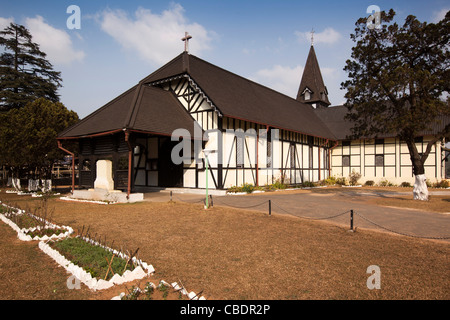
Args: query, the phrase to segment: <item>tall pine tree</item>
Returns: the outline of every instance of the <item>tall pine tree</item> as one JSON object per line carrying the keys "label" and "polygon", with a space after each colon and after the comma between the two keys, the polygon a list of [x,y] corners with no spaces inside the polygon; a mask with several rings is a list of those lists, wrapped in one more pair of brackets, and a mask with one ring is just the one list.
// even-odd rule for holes
{"label": "tall pine tree", "polygon": [[28,103],[40,98],[45,98],[54,102],[59,102],[59,97],[57,91],[62,82],[61,73],[53,70],[53,66],[46,58],[46,54],[39,49],[39,44],[33,43],[31,33],[22,25],[12,23],[0,33],[0,47],[2,50],[0,57],[0,111],[6,111],[24,106]]}
{"label": "tall pine tree", "polygon": [[[392,9],[388,12],[381,12],[381,24],[379,28],[370,28],[365,17],[357,20],[355,33],[350,36],[356,44],[352,49],[352,59],[348,60],[344,69],[348,74],[349,80],[341,84],[342,88],[347,90],[346,96],[349,112],[346,117],[354,123],[352,130],[353,138],[372,137],[387,135],[396,136],[407,144],[416,180],[415,187],[415,199],[428,200],[427,187],[425,183],[425,162],[435,143],[450,138],[450,101],[449,97],[450,81],[450,12],[447,13],[444,19],[436,23],[420,22],[415,16],[409,15],[402,27],[394,21],[395,13]],[[424,132],[436,131],[428,143],[424,152],[420,154],[414,139],[424,136]]]}

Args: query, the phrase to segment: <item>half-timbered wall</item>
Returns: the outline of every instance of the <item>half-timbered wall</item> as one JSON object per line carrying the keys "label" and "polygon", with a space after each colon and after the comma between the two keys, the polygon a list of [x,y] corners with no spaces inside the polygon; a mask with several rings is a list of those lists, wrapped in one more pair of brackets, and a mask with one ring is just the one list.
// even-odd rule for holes
{"label": "half-timbered wall", "polygon": [[[292,184],[299,184],[306,181],[316,181],[327,178],[329,173],[329,149],[330,143],[326,140],[286,130],[269,129],[264,125],[220,115],[212,103],[191,78],[180,76],[169,81],[156,84],[164,89],[173,92],[180,102],[208,135],[208,142],[204,143],[201,149],[216,150],[208,155],[209,168],[208,175],[208,187],[222,189],[247,183],[255,185],[261,185],[270,184],[278,180]],[[192,144],[191,160],[183,164],[183,187],[206,188],[205,156],[201,150],[195,150]]]}
{"label": "half-timbered wall", "polygon": [[[353,171],[361,173],[362,177],[360,181],[362,183],[369,180],[374,180],[377,184],[380,180],[385,179],[396,184],[400,184],[404,182],[414,183],[414,178],[412,166],[407,145],[396,138],[387,138],[383,139],[340,141],[338,146],[332,150],[332,175],[346,177]],[[444,162],[442,161],[444,156],[440,146],[440,141],[433,145],[430,153],[425,163],[425,174],[428,179],[437,180],[444,179]],[[429,137],[423,137],[416,139],[416,146],[419,153],[425,152]]]}

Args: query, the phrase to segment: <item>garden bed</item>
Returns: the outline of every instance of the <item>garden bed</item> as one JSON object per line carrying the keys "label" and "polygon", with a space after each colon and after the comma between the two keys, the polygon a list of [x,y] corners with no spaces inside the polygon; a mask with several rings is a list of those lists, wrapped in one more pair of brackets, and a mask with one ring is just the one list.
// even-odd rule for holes
{"label": "garden bed", "polygon": [[100,290],[107,289],[117,284],[121,284],[146,277],[155,272],[154,267],[134,257],[130,257],[118,251],[104,246],[90,239],[82,237],[70,237],[62,240],[45,242],[41,241],[39,244],[39,248],[67,270],[75,276],[75,278],[93,290]]}
{"label": "garden bed", "polygon": [[16,231],[19,239],[23,241],[37,241],[55,239],[61,239],[66,237],[73,233],[73,229],[67,226],[59,226],[50,222],[43,218],[30,213],[28,213],[23,210],[1,203],[0,206],[0,219]]}

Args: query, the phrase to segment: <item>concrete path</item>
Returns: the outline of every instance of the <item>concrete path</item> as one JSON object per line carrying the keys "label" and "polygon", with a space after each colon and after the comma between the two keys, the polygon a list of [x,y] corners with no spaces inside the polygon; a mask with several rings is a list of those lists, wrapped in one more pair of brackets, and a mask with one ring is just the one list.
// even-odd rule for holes
{"label": "concrete path", "polygon": [[[412,192],[400,192],[385,190],[346,189],[326,188],[319,190],[288,191],[239,195],[213,196],[214,206],[225,206],[260,211],[269,213],[269,200],[271,200],[271,212],[279,214],[289,214],[303,218],[327,221],[350,228],[350,210],[354,210],[354,227],[372,229],[420,238],[436,238],[450,242],[450,202],[449,206],[449,213],[440,213],[404,208],[378,206],[364,201],[368,197],[390,197],[407,194]],[[199,203],[204,201],[205,195],[186,193],[172,193],[172,200]],[[145,194],[146,201],[169,201],[171,193],[167,192],[154,192]],[[429,194],[450,195],[450,190],[432,192]]]}

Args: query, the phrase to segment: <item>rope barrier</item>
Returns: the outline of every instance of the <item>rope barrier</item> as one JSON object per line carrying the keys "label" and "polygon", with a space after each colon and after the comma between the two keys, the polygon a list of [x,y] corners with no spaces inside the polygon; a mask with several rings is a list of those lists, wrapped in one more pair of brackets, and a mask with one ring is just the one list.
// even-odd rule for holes
{"label": "rope barrier", "polygon": [[[350,212],[350,210],[331,216],[327,217],[317,218],[310,217],[298,216],[296,213],[295,215],[304,219],[315,220],[325,220],[335,218],[341,216]],[[272,202],[274,205],[286,213],[294,215],[294,213],[292,213],[286,210],[278,205],[274,202]]]}
{"label": "rope barrier", "polygon": [[[397,231],[387,227],[381,225],[371,220],[357,212],[350,210],[330,216],[317,218],[311,217],[300,216],[297,214],[289,211],[285,209],[272,200],[265,200],[262,202],[257,204],[246,206],[238,206],[230,204],[224,202],[219,198],[215,198],[215,202],[220,204],[234,208],[241,209],[248,209],[253,208],[267,204],[269,204],[269,215],[271,215],[271,206],[272,204],[279,209],[285,213],[289,214],[294,215],[301,218],[311,220],[326,220],[336,218],[342,216],[346,214],[351,213],[351,229],[353,232],[353,213],[356,214],[364,220],[380,228],[393,233],[405,236],[416,238],[426,239],[445,240],[450,239],[450,236],[438,237],[424,236],[420,236]],[[176,196],[175,197],[180,201],[190,203],[205,203],[205,199],[195,200],[197,201],[191,201],[183,200]]]}
{"label": "rope barrier", "polygon": [[379,224],[374,222],[357,212],[354,213],[356,214],[364,220],[380,228],[393,233],[401,235],[415,238],[428,239],[443,240],[450,239],[450,236],[442,237],[441,237],[419,236],[405,233],[399,232],[383,226]]}
{"label": "rope barrier", "polygon": [[191,201],[187,200],[184,200],[180,198],[174,194],[171,195],[179,201],[187,203],[193,203],[191,204],[198,203],[204,203],[205,201],[205,199],[195,200]]}
{"label": "rope barrier", "polygon": [[237,206],[228,204],[221,201],[219,200],[218,202],[218,198],[215,198],[215,201],[234,208],[238,208],[243,209],[252,208],[263,205],[264,204],[268,203],[269,200],[266,200],[258,204],[249,206]]}

